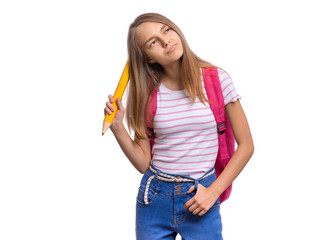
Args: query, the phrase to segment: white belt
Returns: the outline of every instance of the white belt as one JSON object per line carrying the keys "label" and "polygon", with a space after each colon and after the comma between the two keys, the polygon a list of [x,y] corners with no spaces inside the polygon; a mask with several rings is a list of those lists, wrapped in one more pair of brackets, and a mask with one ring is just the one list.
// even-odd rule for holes
{"label": "white belt", "polygon": [[151,182],[154,177],[157,176],[157,179],[168,182],[195,182],[195,190],[197,189],[198,181],[203,179],[209,176],[215,172],[215,169],[202,177],[202,178],[196,180],[194,179],[178,177],[173,176],[159,172],[159,173],[150,166],[150,168],[149,169],[156,174],[148,178],[147,183],[145,188],[144,199],[145,205],[148,205],[148,190]]}

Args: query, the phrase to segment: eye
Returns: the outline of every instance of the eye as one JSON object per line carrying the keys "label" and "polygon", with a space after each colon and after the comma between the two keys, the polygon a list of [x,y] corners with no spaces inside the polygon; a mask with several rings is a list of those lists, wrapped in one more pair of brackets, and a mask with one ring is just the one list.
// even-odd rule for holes
{"label": "eye", "polygon": [[151,47],[155,44],[157,40],[155,40],[151,42],[149,47]]}
{"label": "eye", "polygon": [[170,30],[169,26],[165,31],[166,33],[170,31]]}

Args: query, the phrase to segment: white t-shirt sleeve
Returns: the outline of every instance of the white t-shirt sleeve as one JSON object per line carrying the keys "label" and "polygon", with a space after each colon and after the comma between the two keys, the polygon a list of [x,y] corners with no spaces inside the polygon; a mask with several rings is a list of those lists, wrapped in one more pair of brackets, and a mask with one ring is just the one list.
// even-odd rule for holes
{"label": "white t-shirt sleeve", "polygon": [[233,102],[239,99],[241,99],[241,97],[237,92],[235,88],[231,78],[228,73],[223,70],[219,68],[218,69],[218,73],[224,98],[225,105],[229,103]]}

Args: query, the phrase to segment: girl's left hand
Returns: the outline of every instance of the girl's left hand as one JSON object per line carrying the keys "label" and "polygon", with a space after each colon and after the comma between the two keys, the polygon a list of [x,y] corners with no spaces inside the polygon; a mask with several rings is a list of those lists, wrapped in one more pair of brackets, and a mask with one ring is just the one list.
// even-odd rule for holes
{"label": "girl's left hand", "polygon": [[[186,203],[183,208],[185,209],[189,208],[189,211],[193,213],[194,215],[198,214],[199,216],[203,216],[214,204],[219,197],[219,195],[211,190],[211,189],[207,188],[200,184],[198,184],[197,192],[196,193],[194,197],[193,197],[188,201]],[[191,193],[194,189],[194,185],[192,186],[191,186],[187,193]]]}

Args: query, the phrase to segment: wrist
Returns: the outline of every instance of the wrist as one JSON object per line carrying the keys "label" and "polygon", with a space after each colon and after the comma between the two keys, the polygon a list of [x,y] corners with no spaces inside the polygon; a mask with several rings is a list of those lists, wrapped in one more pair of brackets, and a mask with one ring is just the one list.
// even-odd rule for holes
{"label": "wrist", "polygon": [[113,122],[113,123],[110,128],[113,134],[116,135],[117,135],[124,130],[124,126],[122,122],[118,123],[119,122]]}
{"label": "wrist", "polygon": [[215,182],[209,186],[209,190],[211,191],[211,195],[212,193],[216,198],[220,198],[218,197],[224,192],[222,191],[221,190],[221,189],[217,187],[216,183]]}

